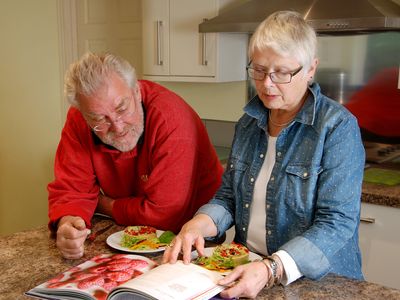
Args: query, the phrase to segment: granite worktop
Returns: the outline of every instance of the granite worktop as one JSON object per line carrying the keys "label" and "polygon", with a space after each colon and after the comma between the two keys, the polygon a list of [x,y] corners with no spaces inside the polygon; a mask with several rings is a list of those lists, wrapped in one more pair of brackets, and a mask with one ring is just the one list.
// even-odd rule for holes
{"label": "granite worktop", "polygon": [[[55,245],[55,240],[50,235],[46,225],[32,230],[20,232],[0,238],[0,264],[1,268],[0,279],[0,299],[8,300],[31,299],[23,293],[62,272],[87,260],[94,256],[105,253],[116,253],[120,252],[111,248],[104,242],[109,235],[123,229],[123,227],[115,225],[101,234],[92,242],[87,241],[85,247],[85,255],[79,260],[68,260],[61,257]],[[306,279],[301,279],[286,287],[280,286],[263,290],[256,299],[355,299],[400,299],[400,290],[392,289],[376,284],[348,279],[343,277],[328,275],[320,281],[313,281]],[[93,231],[103,228],[113,221],[96,217],[93,227]],[[161,259],[161,254],[147,255],[156,261]]]}
{"label": "granite worktop", "polygon": [[362,202],[379,205],[387,206],[391,207],[400,208],[400,185],[391,186],[382,184],[378,184],[363,182],[362,195]]}

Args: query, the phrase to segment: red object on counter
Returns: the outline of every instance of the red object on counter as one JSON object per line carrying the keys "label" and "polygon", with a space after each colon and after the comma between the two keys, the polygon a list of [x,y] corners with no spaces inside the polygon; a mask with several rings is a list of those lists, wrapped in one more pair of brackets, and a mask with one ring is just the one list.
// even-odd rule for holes
{"label": "red object on counter", "polygon": [[380,136],[389,137],[400,137],[400,89],[398,88],[399,82],[399,69],[397,68],[388,68],[381,71],[367,83],[365,87],[356,92],[345,106],[356,116],[360,127]]}

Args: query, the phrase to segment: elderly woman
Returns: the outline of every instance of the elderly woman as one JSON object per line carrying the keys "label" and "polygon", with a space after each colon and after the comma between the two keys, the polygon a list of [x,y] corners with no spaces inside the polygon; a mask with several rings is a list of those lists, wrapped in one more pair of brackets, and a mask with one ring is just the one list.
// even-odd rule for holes
{"label": "elderly woman", "polygon": [[316,33],[297,12],[281,11],[273,14],[260,24],[252,37],[249,47],[250,62],[247,68],[249,77],[253,79],[258,94],[245,106],[245,113],[238,122],[227,169],[223,176],[223,183],[211,201],[200,208],[194,218],[184,225],[171,246],[164,253],[164,262],[174,263],[182,250],[184,262],[189,262],[191,247],[195,246],[200,255],[204,253],[204,237],[221,237],[230,226],[235,226],[235,241],[245,245],[252,251],[264,255],[266,259],[237,267],[219,283],[226,285],[234,284],[220,294],[224,297],[255,297],[263,287],[281,283],[286,285],[303,276],[312,279],[320,279],[329,272],[352,278],[362,279],[360,252],[358,242],[358,232],[361,188],[365,155],[357,122],[354,116],[338,103],[321,94],[318,84],[312,82],[318,62],[316,58]]}

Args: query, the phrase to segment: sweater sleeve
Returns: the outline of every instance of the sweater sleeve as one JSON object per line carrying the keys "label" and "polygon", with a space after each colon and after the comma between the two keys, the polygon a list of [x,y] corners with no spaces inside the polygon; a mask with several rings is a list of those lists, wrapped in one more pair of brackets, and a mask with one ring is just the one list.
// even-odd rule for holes
{"label": "sweater sleeve", "polygon": [[90,137],[90,131],[83,119],[79,116],[79,112],[72,107],[69,111],[65,125],[63,129],[61,139],[56,153],[54,169],[55,180],[48,185],[48,202],[49,228],[54,230],[59,219],[64,216],[69,215],[78,216],[82,218],[88,226],[96,208],[99,189],[95,179],[89,148],[88,141]]}

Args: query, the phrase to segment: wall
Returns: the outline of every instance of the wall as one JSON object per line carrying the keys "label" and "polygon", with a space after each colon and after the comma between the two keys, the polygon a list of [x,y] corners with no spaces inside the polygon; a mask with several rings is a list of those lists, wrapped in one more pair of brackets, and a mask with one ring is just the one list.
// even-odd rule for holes
{"label": "wall", "polygon": [[53,0],[0,0],[0,35],[1,39],[0,56],[0,129],[0,135],[2,139],[0,145],[0,235],[22,230],[47,223],[47,196],[46,185],[52,178],[53,159],[61,128],[61,111],[57,11],[57,2]]}
{"label": "wall", "polygon": [[240,82],[214,83],[192,83],[170,82],[160,82],[161,84],[177,93],[182,97],[195,109],[202,119],[221,120],[235,122],[241,117],[246,100],[246,82]]}

